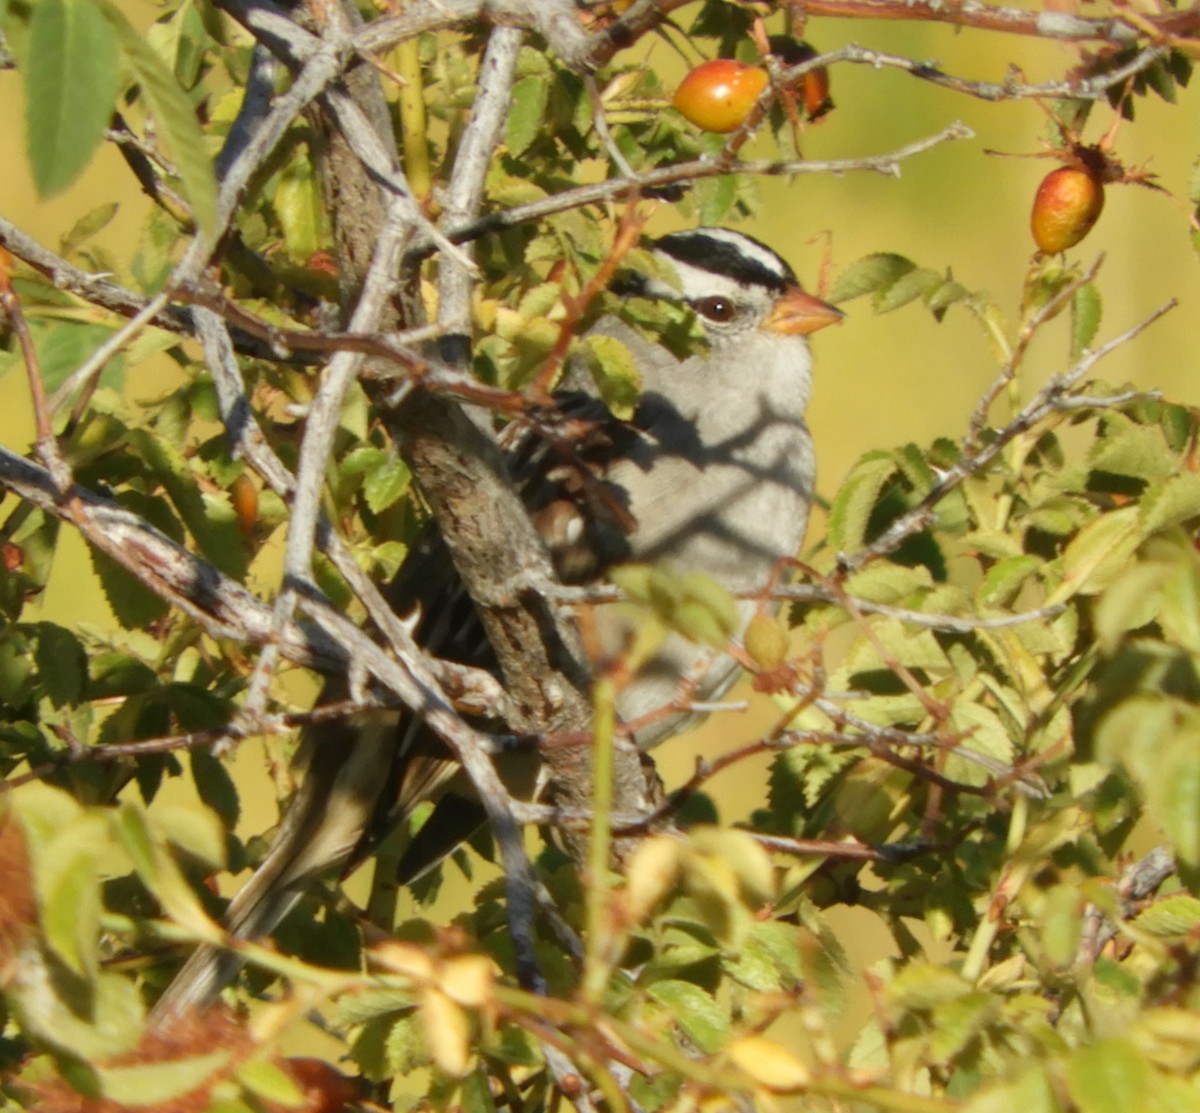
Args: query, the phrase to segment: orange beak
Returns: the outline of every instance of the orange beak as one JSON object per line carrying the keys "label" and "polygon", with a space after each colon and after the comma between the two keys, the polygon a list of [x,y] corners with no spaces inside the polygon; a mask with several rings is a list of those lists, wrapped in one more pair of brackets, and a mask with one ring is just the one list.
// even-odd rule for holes
{"label": "orange beak", "polygon": [[786,335],[806,335],[843,320],[844,315],[841,311],[797,287],[793,287],[777,303],[764,324],[765,328]]}

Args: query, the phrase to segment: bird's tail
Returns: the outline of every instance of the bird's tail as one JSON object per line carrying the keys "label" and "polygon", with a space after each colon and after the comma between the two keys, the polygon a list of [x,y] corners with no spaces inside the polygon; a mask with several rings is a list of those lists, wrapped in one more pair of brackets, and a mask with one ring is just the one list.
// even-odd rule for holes
{"label": "bird's tail", "polygon": [[[378,808],[397,749],[398,714],[374,712],[314,728],[303,741],[300,762],[303,773],[301,785],[262,864],[231,901],[223,922],[233,940],[254,939],[269,934],[288,913],[314,877],[343,868],[359,845]],[[244,961],[235,949],[202,945],[189,958],[155,1005],[153,1015],[160,1021],[212,1003],[237,974]]]}

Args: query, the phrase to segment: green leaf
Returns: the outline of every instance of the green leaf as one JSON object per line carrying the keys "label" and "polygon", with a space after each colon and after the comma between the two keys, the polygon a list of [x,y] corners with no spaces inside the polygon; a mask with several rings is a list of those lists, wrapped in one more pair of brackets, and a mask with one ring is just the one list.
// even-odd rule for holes
{"label": "green leaf", "polygon": [[521,318],[545,317],[563,300],[563,286],[557,282],[538,283],[523,293],[517,305],[517,312]]}
{"label": "green leaf", "polygon": [[[72,322],[57,322],[47,328],[35,328],[34,333],[43,381],[48,391],[56,390],[99,346],[110,338],[113,330],[100,325],[82,325]],[[112,361],[100,377],[102,385],[120,388],[123,361],[119,358]]]}
{"label": "green leaf", "polygon": [[916,962],[907,967],[896,976],[887,991],[888,1000],[896,1006],[911,1009],[929,1008],[957,999],[972,990],[972,986],[959,975],[950,969],[925,962]]}
{"label": "green leaf", "polygon": [[1165,59],[1158,59],[1141,71],[1141,75],[1152,90],[1162,99],[1170,104],[1175,104],[1177,99],[1174,79]]}
{"label": "green leaf", "polygon": [[895,472],[896,464],[890,453],[870,453],[859,461],[833,502],[829,514],[829,539],[836,552],[851,553],[865,545],[868,526],[879,496],[885,485]]}
{"label": "green leaf", "polygon": [[1170,476],[1162,485],[1148,490],[1142,502],[1142,527],[1147,534],[1158,532],[1177,524],[1181,524],[1200,517],[1200,474],[1189,471]]}
{"label": "green leaf", "polygon": [[1122,1039],[1108,1038],[1075,1049],[1068,1067],[1068,1087],[1081,1113],[1124,1113],[1143,1108],[1143,1101],[1151,1081],[1150,1066],[1132,1043]]}
{"label": "green leaf", "polygon": [[948,275],[939,285],[929,291],[926,296],[926,304],[937,319],[940,321],[950,306],[969,297],[970,293],[967,289]]}
{"label": "green leaf", "polygon": [[1178,459],[1168,448],[1159,428],[1135,423],[1125,418],[1113,415],[1106,424],[1103,438],[1099,440],[1089,455],[1089,464],[1095,470],[1146,481],[1161,480],[1176,475],[1178,468]]}
{"label": "green leaf", "polygon": [[1158,615],[1162,601],[1162,583],[1170,571],[1158,562],[1135,565],[1122,574],[1104,591],[1097,604],[1094,614],[1094,625],[1100,644],[1107,650],[1112,650],[1123,636],[1148,624]]}
{"label": "green leaf", "polygon": [[403,460],[397,456],[386,460],[366,474],[363,483],[363,495],[369,509],[374,513],[379,513],[396,503],[408,489],[411,481],[411,473]]}
{"label": "green leaf", "polygon": [[[225,865],[226,829],[214,813],[206,810],[182,807],[161,809],[156,815],[156,824],[170,843],[213,868],[220,868]],[[228,826],[231,830],[235,823],[230,821]]]}
{"label": "green leaf", "polygon": [[279,1066],[266,1059],[254,1059],[237,1067],[236,1076],[241,1085],[256,1096],[270,1102],[293,1108],[306,1106],[305,1097],[294,1078]]}
{"label": "green leaf", "polygon": [[183,1058],[169,1058],[158,1062],[99,1068],[102,1094],[108,1099],[123,1107],[160,1107],[181,1097],[216,1079],[228,1065],[233,1053],[227,1049]]}
{"label": "green leaf", "polygon": [[642,384],[640,370],[627,345],[615,337],[592,333],[581,340],[581,350],[604,401],[616,416],[626,419],[630,418],[640,396]]}
{"label": "green leaf", "polygon": [[78,703],[82,697],[86,680],[87,660],[85,652],[77,637],[67,629],[47,621],[36,625],[37,636],[35,656],[40,679],[47,695],[56,707]]}
{"label": "green leaf", "polygon": [[1139,507],[1130,505],[1109,512],[1085,526],[1068,545],[1063,555],[1063,582],[1050,601],[1059,603],[1074,594],[1093,594],[1108,586],[1126,569],[1142,537],[1138,521]]}
{"label": "green leaf", "polygon": [[1100,323],[1102,312],[1102,305],[1100,293],[1094,283],[1088,283],[1077,290],[1073,297],[1071,305],[1072,335],[1071,350],[1072,358],[1077,358],[1090,345],[1096,334]]}
{"label": "green leaf", "polygon": [[217,186],[211,159],[206,149],[204,137],[191,104],[172,71],[144,37],[134,28],[111,0],[85,0],[95,3],[115,32],[122,54],[134,77],[154,119],[159,136],[167,141],[200,232],[209,234],[215,230]]}
{"label": "green leaf", "polygon": [[1190,936],[1200,929],[1200,900],[1190,895],[1178,893],[1159,900],[1136,918],[1135,928],[1160,937]]}
{"label": "green leaf", "polygon": [[1038,558],[1027,555],[1021,555],[1000,560],[989,569],[979,590],[980,601],[993,606],[1005,606],[1010,605],[1023,584],[1042,567],[1043,562]]}
{"label": "green leaf", "polygon": [[878,313],[885,313],[901,307],[917,299],[931,294],[944,283],[939,272],[924,268],[909,270],[901,275],[895,281],[879,290],[873,302],[873,308]]}
{"label": "green leaf", "polygon": [[424,1033],[420,1016],[414,1011],[409,1011],[395,1020],[389,1027],[384,1045],[388,1073],[395,1075],[404,1075],[429,1066],[432,1059]]}
{"label": "green leaf", "polygon": [[103,846],[102,828],[89,818],[67,830],[46,849],[38,879],[43,895],[40,919],[47,943],[66,964],[78,974],[91,978],[97,973],[100,902],[97,854]]}
{"label": "green leaf", "polygon": [[1200,728],[1194,720],[1189,723],[1190,729],[1174,738],[1163,755],[1164,761],[1147,793],[1155,810],[1160,812],[1160,817],[1178,857],[1187,865],[1193,868],[1200,864]]}
{"label": "green leaf", "polygon": [[168,604],[108,555],[92,548],[90,552],[93,566],[105,595],[106,600],[118,622],[126,629],[135,629],[147,626],[167,613]]}
{"label": "green leaf", "polygon": [[730,1032],[729,1018],[711,995],[690,981],[666,980],[650,986],[647,992],[652,999],[665,1006],[670,1017],[688,1037],[703,1051],[711,1054],[719,1050],[728,1039]]}
{"label": "green leaf", "polygon": [[477,1070],[471,1073],[463,1080],[461,1088],[461,1103],[462,1113],[495,1113],[497,1107],[490,1089],[487,1075],[483,1071]]}
{"label": "green leaf", "polygon": [[130,444],[144,457],[144,465],[163,486],[204,556],[230,577],[241,580],[246,570],[246,548],[227,494],[211,494],[201,489],[199,480],[181,446],[162,436],[140,429],[129,432]]}
{"label": "green leaf", "polygon": [[999,1012],[999,1000],[991,994],[977,991],[964,994],[936,1006],[933,1013],[930,1049],[937,1062],[947,1062],[960,1052]]}
{"label": "green leaf", "polygon": [[120,208],[117,202],[108,202],[100,204],[78,219],[68,232],[59,240],[59,252],[64,256],[68,255],[84,242],[100,231],[109,224]]}
{"label": "green leaf", "polygon": [[870,293],[885,289],[893,284],[903,276],[916,269],[916,264],[904,257],[894,253],[880,253],[867,256],[850,265],[839,274],[828,296],[828,300],[836,304]]}
{"label": "green leaf", "polygon": [[288,252],[295,261],[304,262],[325,243],[325,207],[319,180],[312,159],[307,156],[295,159],[283,170],[274,198],[274,207],[282,227]]}
{"label": "green leaf", "polygon": [[113,31],[92,0],[41,0],[33,8],[30,24],[28,54],[22,66],[26,89],[26,135],[32,175],[42,197],[57,193],[72,183],[89,162],[109,122],[118,92],[118,57]]}
{"label": "green leaf", "polygon": [[699,220],[702,224],[712,226],[726,221],[740,194],[738,177],[733,175],[722,175],[699,182],[696,187],[696,195],[700,202]]}
{"label": "green leaf", "polygon": [[213,938],[215,928],[168,852],[161,832],[148,823],[145,813],[134,805],[127,803],[120,806],[113,814],[113,825],[122,845],[129,853],[139,876],[161,904],[168,915],[194,932],[201,938]]}
{"label": "green leaf", "polygon": [[[216,758],[208,748],[198,747],[190,751],[189,757],[192,777],[201,800],[218,815],[230,831],[236,826],[240,813],[240,802],[236,786],[225,764]],[[194,848],[183,844],[189,851]]]}
{"label": "green leaf", "polygon": [[518,80],[513,87],[510,107],[506,125],[506,141],[510,155],[521,156],[541,132],[548,96],[549,78],[542,75],[532,75]]}

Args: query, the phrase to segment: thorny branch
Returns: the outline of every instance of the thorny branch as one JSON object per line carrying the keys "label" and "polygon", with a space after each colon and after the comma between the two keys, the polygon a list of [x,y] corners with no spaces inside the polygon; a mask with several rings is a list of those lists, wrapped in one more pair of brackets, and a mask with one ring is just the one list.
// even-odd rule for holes
{"label": "thorny branch", "polygon": [[898,518],[870,545],[852,554],[838,554],[839,573],[845,575],[894,550],[907,539],[917,534],[936,519],[936,505],[965,480],[984,471],[1010,442],[1029,431],[1052,414],[1079,408],[1101,408],[1122,405],[1144,394],[1133,392],[1106,398],[1081,397],[1071,393],[1091,372],[1098,362],[1135,338],[1178,304],[1172,298],[1140,322],[1096,349],[1085,353],[1073,367],[1054,376],[1016,416],[986,440],[973,431],[964,440],[959,460],[942,472],[938,480],[918,503]]}

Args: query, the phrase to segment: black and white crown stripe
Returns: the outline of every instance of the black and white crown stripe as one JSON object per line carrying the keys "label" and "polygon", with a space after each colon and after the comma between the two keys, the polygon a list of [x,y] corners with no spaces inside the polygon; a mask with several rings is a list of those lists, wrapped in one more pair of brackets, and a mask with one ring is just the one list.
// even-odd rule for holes
{"label": "black and white crown stripe", "polygon": [[674,261],[683,278],[687,269],[693,269],[710,280],[712,276],[726,277],[739,284],[758,286],[776,294],[781,293],[790,286],[798,286],[798,281],[791,267],[771,249],[753,237],[726,229],[701,227],[697,229],[668,234],[654,242],[654,249]]}

